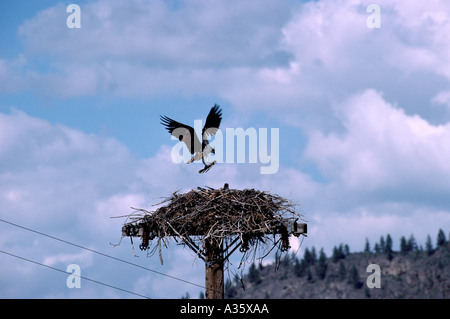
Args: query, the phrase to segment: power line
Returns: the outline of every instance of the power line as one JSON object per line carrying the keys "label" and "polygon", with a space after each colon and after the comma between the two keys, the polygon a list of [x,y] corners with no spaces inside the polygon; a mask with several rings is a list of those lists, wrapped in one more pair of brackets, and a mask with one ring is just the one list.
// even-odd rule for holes
{"label": "power line", "polygon": [[148,268],[128,261],[97,251],[96,250],[79,245],[66,240],[61,239],[23,226],[7,221],[1,218],[0,221],[11,225],[43,236],[77,247],[94,253],[114,260],[130,265],[161,275],[166,277],[186,283],[192,285],[196,286],[203,289],[207,289],[204,286],[188,281],[187,280],[170,275]]}
{"label": "power line", "polygon": [[[144,298],[148,299],[152,299],[151,298],[141,294],[137,293],[121,288],[92,279],[88,278],[84,276],[73,274],[73,276],[77,276],[82,279],[96,283],[101,285],[128,293]],[[1,253],[23,260],[32,263],[60,272],[67,274],[67,271],[50,266],[33,260],[29,259],[1,250],[0,249],[0,253]]]}
{"label": "power line", "polygon": [[[202,285],[191,282],[187,280],[170,275],[142,266],[138,264],[127,261],[123,259],[106,254],[93,249],[89,248],[83,246],[51,235],[20,225],[0,218],[0,221],[5,223],[40,235],[75,247],[86,250],[91,252],[111,259],[117,261],[149,271],[165,277],[180,281],[206,290],[206,287]],[[237,299],[236,297],[229,295],[229,297],[233,299]]]}

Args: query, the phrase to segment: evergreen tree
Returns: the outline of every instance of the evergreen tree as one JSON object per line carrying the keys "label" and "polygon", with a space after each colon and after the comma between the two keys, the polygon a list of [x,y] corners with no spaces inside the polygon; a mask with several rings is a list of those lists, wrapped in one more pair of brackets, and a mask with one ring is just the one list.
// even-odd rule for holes
{"label": "evergreen tree", "polygon": [[[235,286],[233,285],[231,280],[228,278],[225,283],[224,290],[225,298],[232,298],[237,294],[237,290]],[[204,299],[204,294],[202,298],[201,297],[203,293],[203,292],[201,292],[200,300],[201,299]]]}
{"label": "evergreen tree", "polygon": [[200,290],[199,299],[205,299],[205,296],[202,290],[201,292]]}
{"label": "evergreen tree", "polygon": [[414,234],[411,234],[407,242],[407,250],[408,252],[413,251],[417,251],[418,249],[416,241],[413,235]]}
{"label": "evergreen tree", "polygon": [[404,236],[402,236],[400,240],[400,251],[402,254],[406,254],[408,251],[407,244],[406,240]]}
{"label": "evergreen tree", "polygon": [[338,249],[335,245],[333,248],[332,257],[332,261],[335,263],[339,260],[338,255]]}
{"label": "evergreen tree", "polygon": [[369,253],[371,252],[370,247],[369,241],[367,237],[366,238],[364,251],[365,253]]}
{"label": "evergreen tree", "polygon": [[308,248],[306,248],[304,254],[303,260],[305,261],[306,265],[311,265],[312,263],[312,259],[311,254]]}
{"label": "evergreen tree", "polygon": [[437,237],[437,244],[436,246],[437,248],[443,246],[445,244],[446,240],[445,235],[442,229],[439,229],[439,231]]}
{"label": "evergreen tree", "polygon": [[383,236],[380,237],[379,245],[380,253],[385,253],[385,241]]}
{"label": "evergreen tree", "polygon": [[344,245],[341,243],[338,248],[339,257],[343,259],[345,258],[345,256]]}
{"label": "evergreen tree", "polygon": [[249,268],[248,277],[249,282],[259,284],[261,280],[259,271],[256,266],[255,263],[252,263]]}
{"label": "evergreen tree", "polygon": [[317,256],[316,251],[314,246],[313,245],[311,252],[311,257],[312,265],[314,265],[317,260]]}
{"label": "evergreen tree", "polygon": [[392,241],[392,239],[390,235],[388,234],[386,239],[385,250],[386,255],[389,261],[391,261],[393,258]]}
{"label": "evergreen tree", "polygon": [[362,287],[362,282],[360,282],[359,274],[357,268],[353,265],[349,273],[349,278],[348,282],[355,288],[358,289]]}
{"label": "evergreen tree", "polygon": [[344,249],[342,244],[340,244],[339,247],[334,246],[332,256],[332,260],[333,262],[337,262],[338,260],[343,259],[345,258]]}
{"label": "evergreen tree", "polygon": [[428,256],[432,255],[434,252],[432,242],[430,235],[427,235],[426,246],[426,251]]}
{"label": "evergreen tree", "polygon": [[187,293],[180,298],[182,299],[190,299],[190,295],[189,292],[185,292]]}
{"label": "evergreen tree", "polygon": [[291,260],[289,256],[289,254],[285,254],[285,255],[281,260],[281,265],[284,267],[288,267],[291,261]]}
{"label": "evergreen tree", "polygon": [[350,250],[348,244],[345,244],[343,252],[344,254],[344,258],[345,256],[350,254]]}
{"label": "evergreen tree", "polygon": [[304,259],[303,258],[300,262],[297,258],[295,261],[294,267],[294,271],[295,275],[299,277],[303,277],[305,275],[306,271],[307,265]]}
{"label": "evergreen tree", "polygon": [[326,256],[322,248],[320,251],[318,261],[316,265],[316,274],[318,278],[322,280],[325,278],[327,269]]}
{"label": "evergreen tree", "polygon": [[378,254],[382,251],[381,250],[378,243],[375,243],[374,250],[375,253]]}

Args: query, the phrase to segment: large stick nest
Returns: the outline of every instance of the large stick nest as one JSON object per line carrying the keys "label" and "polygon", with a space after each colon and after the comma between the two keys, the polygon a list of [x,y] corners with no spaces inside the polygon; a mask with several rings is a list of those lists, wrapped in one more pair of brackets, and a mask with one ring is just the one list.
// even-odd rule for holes
{"label": "large stick nest", "polygon": [[[183,194],[176,192],[155,206],[166,204],[153,211],[134,208],[135,212],[129,216],[130,221],[123,226],[122,231],[124,236],[142,236],[141,250],[149,249],[149,240],[157,238],[161,257],[161,242],[165,245],[168,236],[182,241],[181,243],[187,245],[201,257],[204,253],[205,242],[209,241],[227,245],[227,249],[231,250],[232,245],[239,246],[241,251],[245,252],[259,242],[266,243],[269,236],[274,244],[280,244],[280,250],[287,250],[289,246],[288,235],[282,222],[290,221],[294,222],[303,217],[295,211],[295,204],[277,195],[253,189],[247,189],[241,190],[229,189],[226,184],[224,188],[217,189],[199,187]],[[277,233],[280,238],[276,240]]]}

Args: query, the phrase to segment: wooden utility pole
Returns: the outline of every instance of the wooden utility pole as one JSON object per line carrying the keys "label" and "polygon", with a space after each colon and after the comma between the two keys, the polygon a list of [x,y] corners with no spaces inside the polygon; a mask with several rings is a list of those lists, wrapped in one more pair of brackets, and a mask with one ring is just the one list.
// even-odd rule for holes
{"label": "wooden utility pole", "polygon": [[[210,238],[205,241],[205,299],[224,299],[224,276],[223,272],[224,262],[223,258],[224,254],[223,247],[223,241],[216,239]],[[224,189],[227,190],[229,189],[229,183],[224,183]]]}
{"label": "wooden utility pole", "polygon": [[217,240],[212,239],[206,241],[205,246],[205,289],[205,295],[206,299],[224,299],[224,276],[223,269],[224,265],[223,254],[223,243],[221,243]]}

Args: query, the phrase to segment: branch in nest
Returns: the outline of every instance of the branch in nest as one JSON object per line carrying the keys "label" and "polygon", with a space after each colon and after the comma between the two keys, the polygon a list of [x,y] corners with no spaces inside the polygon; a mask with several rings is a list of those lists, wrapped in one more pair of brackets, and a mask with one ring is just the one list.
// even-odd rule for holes
{"label": "branch in nest", "polygon": [[[205,241],[211,238],[221,241],[226,240],[232,241],[239,237],[239,246],[240,250],[245,252],[251,249],[250,244],[256,249],[258,241],[266,245],[268,235],[280,234],[280,225],[286,218],[292,220],[303,220],[303,216],[295,211],[296,205],[281,197],[267,192],[250,189],[239,190],[226,188],[215,189],[208,187],[204,188],[200,187],[183,194],[174,193],[157,205],[168,203],[152,212],[142,209],[132,208],[136,211],[128,217],[131,221],[123,226],[123,232],[130,236],[136,235],[136,228],[142,227],[153,235],[147,238],[158,237],[158,245],[165,244],[166,237],[178,237],[185,244],[200,256],[204,253]],[[285,250],[289,249],[288,235],[282,232],[280,249]],[[159,248],[160,258],[162,258],[160,246]],[[276,245],[280,241],[274,241]]]}

